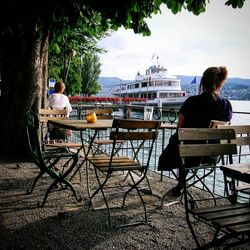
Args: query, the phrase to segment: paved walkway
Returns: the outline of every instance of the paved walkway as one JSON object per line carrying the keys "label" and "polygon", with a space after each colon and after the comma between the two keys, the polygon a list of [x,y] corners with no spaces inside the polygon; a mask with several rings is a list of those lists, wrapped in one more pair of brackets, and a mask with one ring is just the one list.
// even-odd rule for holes
{"label": "paved walkway", "polygon": [[[88,211],[87,206],[87,196],[84,178],[81,183],[76,179],[75,185],[85,199],[82,203],[77,203],[70,191],[66,190],[62,191],[53,191],[49,196],[46,205],[42,208],[37,208],[37,202],[42,200],[48,181],[47,177],[42,178],[31,195],[27,195],[25,191],[28,185],[33,179],[37,172],[36,168],[33,164],[27,163],[22,163],[18,165],[14,163],[6,163],[0,162],[0,185],[1,189],[0,198],[0,249],[78,249],[76,250],[85,249],[194,249],[195,245],[185,219],[183,207],[181,203],[159,209],[160,199],[161,195],[168,189],[175,185],[175,181],[165,178],[161,182],[158,175],[150,174],[150,179],[155,196],[145,194],[145,198],[147,202],[148,214],[150,222],[149,225],[118,229],[109,229],[107,223],[107,214],[105,210],[93,211]],[[135,218],[139,218],[143,214],[143,210],[138,206],[139,202],[132,197],[129,199],[125,210],[114,210],[113,215],[114,223],[118,223]],[[203,234],[199,236],[204,243],[212,236],[211,231],[203,225],[197,225],[198,232]],[[250,247],[246,245],[236,249],[249,249]],[[121,197],[113,196],[116,199]]]}

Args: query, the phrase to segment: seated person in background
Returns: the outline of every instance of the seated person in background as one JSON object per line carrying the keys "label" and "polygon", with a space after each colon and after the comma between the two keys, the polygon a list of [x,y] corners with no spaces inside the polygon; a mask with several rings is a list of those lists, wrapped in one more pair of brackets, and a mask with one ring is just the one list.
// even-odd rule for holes
{"label": "seated person in background", "polygon": [[[219,120],[227,122],[231,121],[232,115],[232,107],[230,102],[225,98],[221,96],[219,92],[223,86],[227,78],[228,72],[226,67],[208,67],[204,72],[200,82],[200,94],[195,96],[191,96],[185,101],[180,109],[179,114],[179,118],[177,126],[179,128],[208,128],[211,120]],[[181,162],[181,158],[179,156],[179,151],[178,144],[179,146],[178,136],[177,132],[170,137],[168,146],[167,146],[159,157],[158,168],[159,171],[169,171],[180,167],[182,163]],[[170,190],[168,194],[176,197],[180,195],[183,185],[179,179],[177,186]],[[198,165],[197,161],[190,159],[190,164],[194,165],[194,164]]]}
{"label": "seated person in background", "polygon": [[65,85],[63,82],[57,81],[54,86],[54,93],[50,95],[49,95],[47,107],[53,109],[58,109],[60,110],[65,108],[67,111],[67,117],[69,117],[69,115],[72,110],[72,109],[71,105],[67,96],[63,94],[63,92],[65,89]]}
{"label": "seated person in background", "polygon": [[[47,109],[55,109],[59,110],[66,109],[67,111],[67,117],[69,117],[70,113],[72,110],[72,109],[71,105],[67,96],[63,94],[63,92],[65,89],[65,85],[63,82],[59,81],[57,81],[54,86],[54,93],[49,96],[48,99]],[[50,126],[49,131],[49,137],[51,140],[58,139],[64,139],[71,134],[71,131],[69,130],[64,129],[60,128],[55,128]]]}

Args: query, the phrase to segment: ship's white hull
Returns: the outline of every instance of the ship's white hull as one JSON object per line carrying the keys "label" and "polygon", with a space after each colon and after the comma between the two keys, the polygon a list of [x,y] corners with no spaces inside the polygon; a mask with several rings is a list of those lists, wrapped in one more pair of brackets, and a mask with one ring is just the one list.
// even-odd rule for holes
{"label": "ship's white hull", "polygon": [[[181,89],[180,79],[177,79],[177,77],[168,74],[166,69],[157,63],[157,65],[153,65],[148,68],[145,75],[141,74],[138,72],[135,78],[135,81],[129,83],[121,84],[117,87],[113,93],[116,97],[125,98],[138,99],[136,100],[132,100],[131,104],[140,105],[144,104],[145,105],[162,107],[171,106],[175,106],[180,107],[187,98],[187,93]],[[143,100],[146,103],[142,103]]]}
{"label": "ship's white hull", "polygon": [[[168,98],[163,98],[161,99],[157,98],[153,100],[147,100],[147,102],[143,103],[149,106],[166,107],[180,107],[183,103],[188,97],[189,96],[183,96],[185,97]],[[142,102],[133,102],[130,104],[135,105],[142,105]]]}

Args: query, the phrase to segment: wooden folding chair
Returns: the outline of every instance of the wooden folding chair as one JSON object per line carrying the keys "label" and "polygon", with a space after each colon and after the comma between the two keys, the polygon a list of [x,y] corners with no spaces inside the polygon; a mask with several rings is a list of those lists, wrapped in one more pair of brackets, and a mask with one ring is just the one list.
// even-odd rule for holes
{"label": "wooden folding chair", "polygon": [[[230,165],[232,162],[232,155],[237,152],[236,144],[231,143],[231,140],[235,139],[235,133],[233,129],[183,129],[178,129],[178,137],[181,143],[179,146],[180,156],[182,158],[183,164],[180,170],[182,171],[182,180],[185,184],[183,194],[184,196],[185,210],[187,222],[193,237],[199,249],[205,249],[224,244],[228,246],[232,246],[244,243],[249,241],[250,223],[250,204],[231,204],[227,202],[223,205],[217,205],[213,202],[209,202],[214,200],[214,196],[210,196],[208,192],[204,193],[204,197],[196,197],[194,193],[195,190],[194,185],[199,183],[203,185],[206,174],[204,171],[221,167],[214,164],[202,164],[205,157],[208,157],[220,155],[229,155]],[[215,230],[214,237],[208,243],[201,245],[195,226],[199,222],[205,223]],[[202,170],[198,176],[196,173],[196,179],[187,181],[188,178],[187,171],[197,171]],[[199,165],[195,164],[191,164],[193,157],[197,157],[195,161],[198,159],[200,163]],[[228,143],[222,144],[220,142],[225,139]],[[218,197],[220,200],[222,197]]]}
{"label": "wooden folding chair", "polygon": [[[223,125],[227,125],[230,123],[228,122],[227,122],[219,120],[211,120],[209,126],[209,128],[218,128],[218,126]],[[165,199],[166,199],[167,196],[168,198],[168,191],[164,193],[161,198],[160,205],[160,206],[158,207],[163,208]],[[179,173],[178,169],[176,174],[174,169],[172,170],[171,171],[171,172],[175,179],[178,180],[179,178]],[[182,196],[181,197],[181,198],[175,201],[171,201],[171,202],[166,205],[169,205],[175,204],[177,203],[181,200]],[[190,179],[192,179],[194,175],[195,177],[195,172],[193,172],[193,176],[190,176]],[[208,175],[212,173],[207,173]],[[219,162],[219,159],[218,160]]]}
{"label": "wooden folding chair", "polygon": [[[136,225],[148,223],[146,208],[139,186],[146,177],[155,140],[156,140],[160,123],[159,121],[151,121],[114,119],[110,136],[112,143],[111,155],[95,155],[91,157],[88,157],[88,160],[94,168],[96,177],[98,184],[98,188],[94,191],[90,197],[90,208],[93,208],[93,200],[100,191],[101,193],[108,212],[109,226],[112,227],[110,208],[108,203],[106,191],[111,180],[111,178],[119,181],[116,188],[127,188],[127,189],[123,197],[122,206],[124,208],[126,199],[132,191],[136,191],[140,199],[143,206],[145,219],[142,221],[117,226],[119,227]],[[117,148],[117,140],[125,140],[127,144],[123,144],[121,151],[125,150],[128,155],[121,156],[117,156],[116,152]],[[121,181],[129,182],[128,178],[131,181],[129,186],[120,185]],[[121,174],[126,175],[127,172],[127,178],[120,179]]]}
{"label": "wooden folding chair", "polygon": [[[234,126],[228,125],[229,126],[223,125],[219,125],[218,128],[223,129],[229,129],[229,128],[234,130],[236,134],[236,139],[232,141],[237,145],[237,154],[233,155],[234,163],[249,162],[250,160],[250,125],[232,125]],[[225,178],[225,183],[227,183],[226,187],[226,191],[227,195],[230,195],[230,191],[233,198],[232,202],[237,202],[238,197],[241,199],[249,198],[248,199],[250,203],[250,185],[249,183],[239,182],[236,180],[229,178],[229,179],[224,176]]]}
{"label": "wooden folding chair", "polygon": [[27,193],[31,194],[35,187],[37,182],[42,176],[46,174],[51,177],[51,183],[45,193],[44,198],[42,204],[38,203],[38,206],[41,207],[45,205],[48,196],[51,191],[59,184],[63,185],[71,189],[77,201],[82,201],[82,198],[78,195],[76,193],[75,189],[67,178],[69,178],[71,173],[74,169],[78,161],[78,154],[74,154],[69,152],[64,151],[59,148],[45,150],[41,150],[39,126],[39,120],[37,114],[27,110],[26,115],[26,126],[27,138],[30,152],[30,156],[33,162],[36,164],[40,171],[34,180],[30,188],[27,189]]}
{"label": "wooden folding chair", "polygon": [[39,120],[41,124],[41,138],[42,146],[43,148],[48,147],[55,147],[69,149],[71,148],[80,149],[82,145],[79,143],[72,142],[68,140],[65,135],[65,139],[59,139],[54,141],[50,141],[49,138],[49,129],[48,120],[50,119],[57,120],[68,119],[67,117],[67,113],[66,109],[59,110],[51,109],[39,109]]}

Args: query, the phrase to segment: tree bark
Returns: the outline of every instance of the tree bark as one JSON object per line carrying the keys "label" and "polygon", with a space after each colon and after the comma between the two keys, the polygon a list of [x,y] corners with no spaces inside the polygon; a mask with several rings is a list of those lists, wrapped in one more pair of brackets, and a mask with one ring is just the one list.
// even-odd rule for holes
{"label": "tree bark", "polygon": [[0,127],[1,131],[0,150],[0,157],[9,159],[13,158],[17,158],[25,159],[28,154],[25,126],[25,112],[30,109],[30,110],[37,111],[44,103],[47,87],[47,71],[48,49],[48,36],[45,36],[43,39],[35,37],[31,34],[23,36],[13,36],[15,35],[1,37],[0,46],[1,44],[1,81],[0,112]]}

